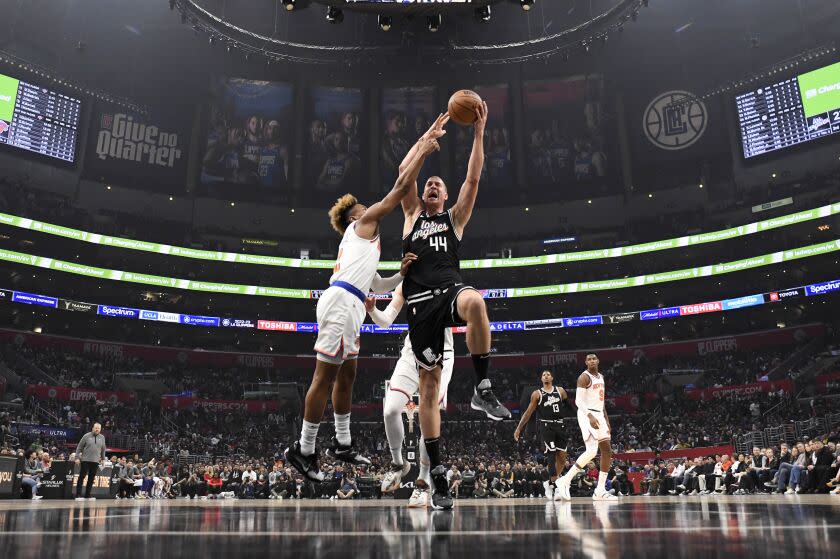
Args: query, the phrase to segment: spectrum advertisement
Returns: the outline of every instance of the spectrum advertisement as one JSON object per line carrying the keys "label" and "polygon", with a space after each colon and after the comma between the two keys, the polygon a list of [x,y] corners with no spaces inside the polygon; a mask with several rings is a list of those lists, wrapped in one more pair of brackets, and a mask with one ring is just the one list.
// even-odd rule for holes
{"label": "spectrum advertisement", "polygon": [[[549,329],[628,323],[638,320],[649,321],[733,310],[777,302],[802,295],[815,296],[840,291],[840,279],[826,282],[760,294],[756,294],[718,301],[711,301],[678,306],[621,313],[578,317],[538,319],[519,321],[491,322],[491,330],[495,332]],[[273,320],[236,319],[172,313],[158,311],[133,309],[124,307],[73,302],[86,308],[96,308],[99,315],[111,317],[137,319],[206,327],[256,328],[260,330],[282,332],[316,333],[317,323]],[[77,310],[56,305],[60,299],[43,295],[4,290],[0,289],[0,301],[10,297],[1,295],[10,293],[12,302],[34,304],[67,310]],[[382,328],[370,323],[361,325],[361,333],[385,334],[402,333],[408,329],[406,324],[394,324],[388,328]],[[466,331],[465,327],[453,327],[453,332],[462,333]]]}

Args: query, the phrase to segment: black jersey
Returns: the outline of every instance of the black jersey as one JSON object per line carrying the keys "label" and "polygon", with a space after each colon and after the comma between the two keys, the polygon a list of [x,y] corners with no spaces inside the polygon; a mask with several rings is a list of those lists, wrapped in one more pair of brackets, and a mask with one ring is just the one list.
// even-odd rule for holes
{"label": "black jersey", "polygon": [[408,273],[403,283],[403,292],[406,297],[431,288],[443,287],[461,283],[459,251],[461,241],[456,234],[450,210],[429,217],[424,210],[417,218],[410,232],[403,240],[403,253],[414,253],[419,258],[408,268]]}
{"label": "black jersey", "polygon": [[540,421],[559,422],[563,420],[564,414],[563,407],[564,403],[558,388],[554,386],[551,392],[547,392],[542,388],[539,389],[540,399],[538,406],[538,416]]}

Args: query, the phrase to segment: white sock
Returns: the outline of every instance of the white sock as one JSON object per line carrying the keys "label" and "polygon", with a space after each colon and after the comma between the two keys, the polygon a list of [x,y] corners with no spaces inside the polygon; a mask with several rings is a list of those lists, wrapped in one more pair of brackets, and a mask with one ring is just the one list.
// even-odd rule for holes
{"label": "white sock", "polygon": [[599,493],[605,492],[605,484],[607,477],[607,472],[600,471],[599,473],[597,487],[596,491]]}
{"label": "white sock", "polygon": [[350,430],[350,413],[344,414],[338,414],[334,413],[335,427],[336,438],[339,444],[343,446],[349,446],[352,441]]}
{"label": "white sock", "polygon": [[403,465],[403,459],[401,451],[405,435],[401,412],[404,406],[403,402],[404,396],[398,392],[389,392],[386,396],[384,404],[384,425],[393,463],[399,465]]}
{"label": "white sock", "polygon": [[576,463],[573,463],[569,470],[562,477],[558,478],[558,481],[562,479],[564,483],[570,483],[581,469],[577,465]]}
{"label": "white sock", "polygon": [[309,456],[315,453],[315,444],[319,427],[319,423],[311,423],[303,419],[300,442],[301,452],[304,456]]}
{"label": "white sock", "polygon": [[418,479],[422,479],[426,481],[427,485],[431,486],[430,469],[430,459],[427,453],[424,440],[421,433],[419,440],[419,472]]}

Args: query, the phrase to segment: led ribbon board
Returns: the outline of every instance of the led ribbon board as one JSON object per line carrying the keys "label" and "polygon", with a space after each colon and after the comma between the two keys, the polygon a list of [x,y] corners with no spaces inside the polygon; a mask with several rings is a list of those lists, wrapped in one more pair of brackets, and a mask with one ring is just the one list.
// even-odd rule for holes
{"label": "led ribbon board", "polygon": [[[483,259],[461,260],[461,270],[524,267],[615,258],[723,241],[840,214],[840,202],[723,230],[621,247],[505,259]],[[100,245],[165,255],[211,261],[295,268],[322,269],[333,269],[335,260],[314,260],[202,250],[130,239],[93,233],[8,214],[0,213],[0,224]],[[382,270],[400,270],[400,261],[381,261],[378,267]]]}
{"label": "led ribbon board", "polygon": [[[728,299],[638,311],[580,317],[560,317],[519,321],[491,322],[491,331],[522,331],[592,326],[610,324],[619,324],[637,321],[662,320],[715,312],[722,312],[766,304],[772,304],[792,298],[823,295],[840,291],[840,279],[760,294],[749,295]],[[68,311],[94,313],[111,318],[136,319],[205,327],[246,328],[282,332],[317,333],[317,323],[274,320],[224,318],[135,309],[75,301],[42,295],[0,289],[0,301],[48,307]],[[374,324],[366,323],[361,325],[360,332],[375,334],[398,334],[407,331],[407,324],[394,324],[388,328],[381,328]],[[467,327],[454,327],[453,332],[464,333]]]}
{"label": "led ribbon board", "polygon": [[[596,281],[516,288],[501,288],[480,290],[484,298],[518,298],[601,291],[635,287],[721,275],[840,251],[840,239],[729,262],[639,276]],[[293,299],[317,299],[324,290],[283,288],[199,281],[99,268],[82,264],[6,250],[0,250],[0,261],[37,267],[94,278],[142,284],[149,286],[234,295],[260,296]]]}

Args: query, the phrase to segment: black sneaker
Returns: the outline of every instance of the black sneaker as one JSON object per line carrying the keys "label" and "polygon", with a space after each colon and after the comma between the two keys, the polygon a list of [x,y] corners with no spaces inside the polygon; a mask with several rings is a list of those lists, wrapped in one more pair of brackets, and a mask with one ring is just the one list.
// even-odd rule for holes
{"label": "black sneaker", "polygon": [[430,473],[434,490],[432,494],[432,508],[436,510],[451,510],[454,504],[453,499],[449,490],[448,482],[446,476],[446,470],[443,465],[437,465]]}
{"label": "black sneaker", "polygon": [[318,463],[318,453],[317,449],[312,455],[306,456],[302,454],[299,441],[295,441],[291,447],[285,450],[284,455],[286,462],[293,466],[306,478],[312,481],[321,482],[324,480],[324,474],[320,470]]}
{"label": "black sneaker", "polygon": [[340,445],[335,437],[332,438],[332,446],[326,450],[326,454],[335,460],[338,460],[355,465],[371,465],[371,460],[356,451],[355,450],[352,443],[346,446]]}
{"label": "black sneaker", "polygon": [[474,410],[480,411],[486,414],[488,418],[497,421],[511,418],[511,412],[501,404],[493,393],[489,379],[485,379],[475,388],[470,407]]}

